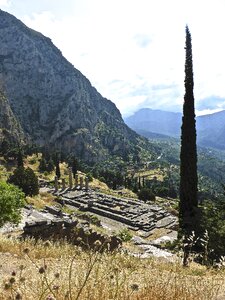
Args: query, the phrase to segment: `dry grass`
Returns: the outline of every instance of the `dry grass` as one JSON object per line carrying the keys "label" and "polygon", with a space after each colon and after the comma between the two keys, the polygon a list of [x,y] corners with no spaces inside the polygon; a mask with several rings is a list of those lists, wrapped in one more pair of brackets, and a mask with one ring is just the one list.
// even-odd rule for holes
{"label": "dry grass", "polygon": [[36,209],[43,209],[46,205],[51,206],[55,205],[56,204],[55,199],[56,197],[49,193],[45,192],[41,192],[37,195],[32,197],[27,196],[26,199],[26,200],[28,204],[32,204]]}
{"label": "dry grass", "polygon": [[158,168],[156,169],[148,170],[144,170],[140,171],[135,174],[135,177],[144,176],[148,179],[153,179],[155,176],[158,181],[163,181],[165,175],[163,171]]}
{"label": "dry grass", "polygon": [[23,159],[24,163],[24,166],[27,167],[31,168],[33,171],[37,171],[39,166],[39,160],[41,159],[41,155],[39,152],[37,155],[35,154],[30,155]]}
{"label": "dry grass", "polygon": [[156,228],[151,231],[151,235],[147,238],[145,239],[151,241],[159,238],[166,235],[170,232],[172,231],[170,229],[162,228]]}
{"label": "dry grass", "polygon": [[98,189],[96,188],[103,190],[107,190],[109,189],[107,185],[107,184],[104,183],[97,179],[93,178],[93,180],[94,181],[90,182],[90,187],[94,189]]}
{"label": "dry grass", "polygon": [[6,181],[7,180],[7,176],[8,174],[6,168],[4,167],[5,166],[0,163],[0,180],[2,181]]}
{"label": "dry grass", "polygon": [[[35,245],[34,241],[29,241],[21,242],[16,240],[0,237],[1,262],[0,273],[2,279],[2,283],[0,291],[0,299],[86,299],[98,300],[111,299],[126,299],[173,300],[178,299],[197,300],[210,300],[217,299],[217,295],[225,293],[225,273],[221,271],[208,270],[205,268],[194,265],[189,269],[182,268],[179,263],[171,263],[155,259],[141,259],[118,253],[111,253],[85,252],[81,251],[79,247],[75,247],[67,244],[53,244],[39,242]],[[18,298],[20,294],[23,298]]]}
{"label": "dry grass", "polygon": [[107,184],[95,178],[92,179],[94,180],[89,183],[90,187],[91,188],[95,190],[98,189],[99,191],[100,192],[105,194],[119,197],[132,198],[137,199],[137,195],[130,190],[125,188],[121,190],[118,191],[110,189]]}

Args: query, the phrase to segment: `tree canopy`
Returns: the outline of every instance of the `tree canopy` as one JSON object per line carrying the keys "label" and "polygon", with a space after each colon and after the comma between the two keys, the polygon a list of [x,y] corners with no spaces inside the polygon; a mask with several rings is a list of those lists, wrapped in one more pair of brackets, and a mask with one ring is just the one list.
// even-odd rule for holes
{"label": "tree canopy", "polygon": [[39,191],[38,183],[38,179],[34,172],[31,168],[27,168],[19,167],[14,170],[13,174],[9,177],[8,182],[13,184],[17,186],[22,189],[22,190],[25,194],[30,196],[37,195]]}
{"label": "tree canopy", "polygon": [[21,220],[21,216],[20,212],[25,203],[25,194],[17,187],[11,184],[7,184],[6,182],[0,182],[0,227],[4,225],[7,222],[17,223]]}

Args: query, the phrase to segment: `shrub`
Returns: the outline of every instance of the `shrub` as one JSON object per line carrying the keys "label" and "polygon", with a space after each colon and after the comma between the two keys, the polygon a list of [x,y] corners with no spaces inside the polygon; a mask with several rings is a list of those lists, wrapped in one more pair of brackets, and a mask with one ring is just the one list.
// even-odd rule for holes
{"label": "shrub", "polygon": [[33,158],[29,159],[29,163],[32,165],[33,165],[37,162],[37,158],[35,157],[31,157]]}
{"label": "shrub", "polygon": [[22,189],[26,196],[27,195],[31,196],[39,194],[38,179],[34,172],[31,168],[26,168],[26,169],[22,167],[19,167],[14,170],[13,174],[9,177],[8,182],[13,184],[17,186]]}
{"label": "shrub", "polygon": [[162,197],[168,197],[169,195],[169,188],[164,186],[160,187],[159,187],[154,190],[157,196]]}
{"label": "shrub", "polygon": [[209,239],[209,250],[211,250],[210,258],[217,259],[221,256],[224,256],[225,250],[225,242],[224,244],[225,236],[225,200],[224,197],[222,200],[222,198],[218,200],[213,202],[212,201],[204,202],[204,206],[200,207],[201,211],[201,215],[200,226],[203,233],[206,229],[208,231]]}
{"label": "shrub", "polygon": [[92,182],[93,181],[93,177],[91,173],[87,173],[86,175],[88,178],[89,182]]}
{"label": "shrub", "polygon": [[126,228],[124,229],[123,229],[119,232],[118,236],[123,242],[127,242],[131,240],[133,236],[132,235],[128,229]]}
{"label": "shrub", "polygon": [[141,200],[145,201],[149,200],[154,201],[155,199],[155,195],[150,188],[143,188],[136,194],[138,194],[138,198]]}
{"label": "shrub", "polygon": [[17,187],[13,185],[5,183],[6,182],[0,182],[0,227],[4,225],[7,222],[17,223],[21,220],[20,209],[24,206],[25,202],[25,196],[23,192]]}

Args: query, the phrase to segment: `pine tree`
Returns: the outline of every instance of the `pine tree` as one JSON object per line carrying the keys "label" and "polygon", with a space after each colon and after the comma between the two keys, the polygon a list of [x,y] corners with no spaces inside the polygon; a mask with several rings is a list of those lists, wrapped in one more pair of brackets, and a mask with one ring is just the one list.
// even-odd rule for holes
{"label": "pine tree", "polygon": [[190,235],[192,231],[197,231],[197,208],[198,204],[197,197],[197,186],[198,182],[197,173],[197,159],[196,136],[196,127],[194,105],[194,95],[193,91],[194,85],[193,75],[192,54],[192,50],[191,35],[188,27],[186,25],[186,47],[185,76],[185,91],[183,109],[183,114],[181,132],[181,141],[180,164],[180,195],[179,212],[180,232],[186,236]]}

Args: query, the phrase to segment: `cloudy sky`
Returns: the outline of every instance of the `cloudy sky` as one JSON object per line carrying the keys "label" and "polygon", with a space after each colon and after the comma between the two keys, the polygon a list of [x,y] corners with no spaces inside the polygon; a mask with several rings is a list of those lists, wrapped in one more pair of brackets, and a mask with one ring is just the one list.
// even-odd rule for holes
{"label": "cloudy sky", "polygon": [[174,111],[182,111],[183,98],[184,92],[185,27],[187,23],[192,35],[196,108],[197,115],[221,110],[225,108],[225,0],[0,0],[0,8],[11,13],[21,20],[28,26],[51,38],[53,42],[70,62],[85,75],[103,96],[113,101],[124,116],[128,116],[140,108],[146,107]]}

